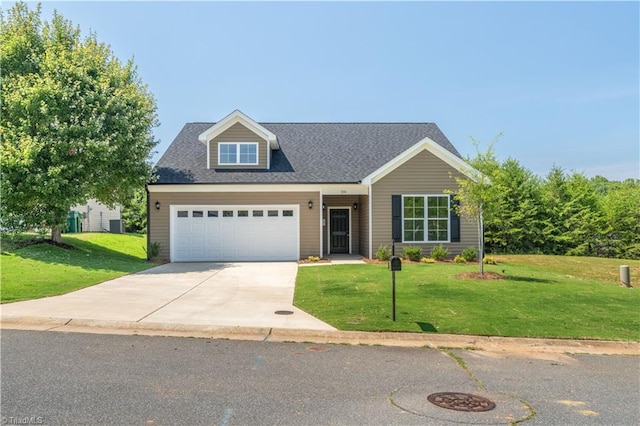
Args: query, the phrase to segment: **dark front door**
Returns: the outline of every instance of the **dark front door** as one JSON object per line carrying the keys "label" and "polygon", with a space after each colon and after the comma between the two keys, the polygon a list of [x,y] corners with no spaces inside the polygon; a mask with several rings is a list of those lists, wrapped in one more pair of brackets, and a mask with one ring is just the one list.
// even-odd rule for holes
{"label": "dark front door", "polygon": [[349,209],[332,209],[330,212],[330,253],[349,253]]}

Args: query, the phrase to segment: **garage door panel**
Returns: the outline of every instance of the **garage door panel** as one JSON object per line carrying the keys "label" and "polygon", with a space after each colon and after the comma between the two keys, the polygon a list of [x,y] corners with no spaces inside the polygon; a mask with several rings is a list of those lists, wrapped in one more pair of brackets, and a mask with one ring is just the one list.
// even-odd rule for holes
{"label": "garage door panel", "polygon": [[298,206],[289,205],[285,206],[267,205],[269,206],[171,206],[171,245],[172,261],[239,261],[298,260],[299,235]]}

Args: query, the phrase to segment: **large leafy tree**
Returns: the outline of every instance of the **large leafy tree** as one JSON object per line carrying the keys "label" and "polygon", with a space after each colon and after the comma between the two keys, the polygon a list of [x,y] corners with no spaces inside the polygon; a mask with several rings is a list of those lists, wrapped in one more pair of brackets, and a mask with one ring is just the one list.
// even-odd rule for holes
{"label": "large leafy tree", "polygon": [[611,182],[609,191],[600,200],[601,206],[607,226],[604,255],[612,257],[635,259],[640,258],[640,180],[628,179],[623,182]]}
{"label": "large leafy tree", "polygon": [[145,189],[141,188],[123,205],[123,209],[121,215],[124,220],[128,232],[139,233],[147,233],[147,195]]}
{"label": "large leafy tree", "polygon": [[600,206],[597,189],[594,183],[581,174],[576,172],[567,175],[561,168],[554,166],[543,183],[541,189],[545,212],[544,225],[542,229],[544,238],[544,253],[556,254],[585,255],[590,256],[601,255],[603,237],[608,231]]}
{"label": "large leafy tree", "polygon": [[542,214],[538,180],[535,175],[519,164],[517,160],[509,158],[498,166],[492,174],[492,181],[495,191],[499,194],[497,198],[495,212],[490,221],[487,222],[486,233],[487,248],[492,252],[515,253],[530,253],[538,251],[542,241],[540,233]]}
{"label": "large leafy tree", "polygon": [[155,99],[138,77],[132,59],[124,64],[116,58],[108,46],[98,41],[94,32],[83,38],[79,29],[56,12],[50,22],[42,22],[39,6],[33,11],[23,3],[18,3],[0,17],[1,79],[0,131],[2,135],[1,156],[2,217],[19,217],[28,225],[52,229],[52,239],[59,242],[70,206],[83,203],[92,197],[108,205],[123,203],[148,181],[151,174],[150,156],[155,145],[152,130],[157,124]]}

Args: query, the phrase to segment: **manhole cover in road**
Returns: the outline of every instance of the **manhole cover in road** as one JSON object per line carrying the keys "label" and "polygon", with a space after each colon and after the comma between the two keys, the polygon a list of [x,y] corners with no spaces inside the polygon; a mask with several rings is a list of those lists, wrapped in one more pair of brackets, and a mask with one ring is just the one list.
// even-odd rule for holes
{"label": "manhole cover in road", "polygon": [[427,397],[428,401],[437,406],[453,410],[469,412],[481,412],[491,410],[495,408],[495,403],[483,397],[471,394],[451,392],[441,392],[432,394]]}
{"label": "manhole cover in road", "polygon": [[293,311],[285,310],[280,310],[273,312],[277,315],[292,315],[294,313]]}

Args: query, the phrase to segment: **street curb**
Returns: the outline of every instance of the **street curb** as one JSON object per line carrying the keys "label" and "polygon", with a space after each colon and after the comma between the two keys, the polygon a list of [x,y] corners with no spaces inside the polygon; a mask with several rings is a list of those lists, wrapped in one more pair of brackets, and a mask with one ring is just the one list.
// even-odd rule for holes
{"label": "street curb", "polygon": [[463,335],[447,335],[389,332],[331,331],[276,328],[178,324],[126,321],[109,321],[86,319],[39,317],[3,316],[0,322],[0,329],[9,329],[109,334],[204,338],[237,340],[326,344],[373,345],[396,347],[418,347],[448,349],[461,349],[503,353],[605,354],[614,355],[640,355],[640,341],[613,341],[498,337]]}

